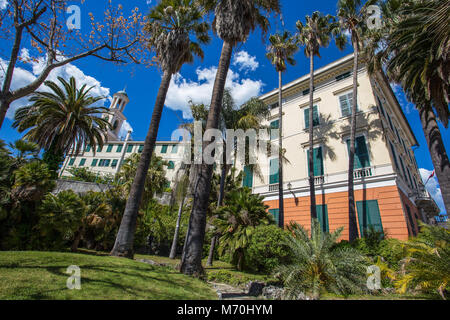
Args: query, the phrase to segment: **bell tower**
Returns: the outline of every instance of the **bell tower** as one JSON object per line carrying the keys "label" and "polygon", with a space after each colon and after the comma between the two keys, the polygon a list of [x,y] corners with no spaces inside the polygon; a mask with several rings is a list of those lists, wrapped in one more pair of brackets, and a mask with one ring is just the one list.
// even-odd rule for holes
{"label": "bell tower", "polygon": [[108,130],[107,137],[107,141],[115,141],[119,140],[119,133],[123,123],[126,119],[123,113],[125,106],[129,103],[129,99],[125,89],[118,92],[113,95],[113,99],[111,104],[109,108],[109,113],[104,115],[103,117],[108,120],[112,127],[112,129]]}

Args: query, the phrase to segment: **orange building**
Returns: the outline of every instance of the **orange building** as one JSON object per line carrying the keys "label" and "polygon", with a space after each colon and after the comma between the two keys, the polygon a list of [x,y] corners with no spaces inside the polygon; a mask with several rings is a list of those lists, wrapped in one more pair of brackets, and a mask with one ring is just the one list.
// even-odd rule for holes
{"label": "orange building", "polygon": [[[358,69],[358,77],[356,149],[354,168],[354,184],[359,234],[371,227],[383,232],[386,236],[404,240],[418,232],[418,220],[429,222],[439,211],[434,201],[425,190],[415,160],[413,149],[418,143],[387,79],[383,73],[370,75],[362,63]],[[315,71],[313,119],[314,133],[314,166],[317,213],[323,229],[329,231],[344,227],[342,238],[348,240],[348,141],[350,133],[349,127],[353,97],[352,90],[352,54]],[[307,160],[309,149],[309,74],[288,84],[283,87],[283,146],[287,161],[283,161],[284,224],[294,221],[310,229],[310,198]],[[244,185],[252,188],[252,192],[263,195],[271,213],[278,219],[278,154],[270,156],[259,154],[257,165],[244,167]],[[279,126],[278,89],[259,97],[271,107],[272,116],[267,119],[267,125],[275,129]],[[274,135],[271,143],[277,143],[278,137]],[[258,165],[258,176],[254,173]]]}

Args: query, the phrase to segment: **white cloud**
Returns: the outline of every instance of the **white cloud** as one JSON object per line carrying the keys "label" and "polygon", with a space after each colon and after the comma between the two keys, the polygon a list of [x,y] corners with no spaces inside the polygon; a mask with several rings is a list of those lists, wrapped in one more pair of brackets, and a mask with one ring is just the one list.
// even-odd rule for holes
{"label": "white cloud", "polygon": [[249,55],[249,53],[245,51],[239,51],[234,55],[233,64],[233,65],[238,66],[240,71],[246,71],[246,72],[250,71],[254,71],[259,67],[259,63],[256,61],[256,57]]}
{"label": "white cloud", "polygon": [[[441,209],[441,213],[442,213],[446,212],[443,200],[441,191],[436,175],[433,176],[435,177],[430,178],[427,184],[426,183],[426,188],[427,190],[436,202],[440,209]],[[428,170],[424,168],[420,168],[419,170],[423,183],[425,184],[432,173],[433,172],[432,170]]]}
{"label": "white cloud", "polygon": [[2,10],[6,8],[8,4],[8,1],[6,0],[0,0],[0,10]]}
{"label": "white cloud", "polygon": [[[97,105],[102,106],[109,105],[108,101],[111,102],[110,90],[109,88],[103,87],[99,81],[93,77],[87,75],[79,68],[72,64],[67,64],[63,66],[52,70],[47,79],[48,80],[59,83],[57,78],[61,77],[67,80],[71,77],[74,76],[79,87],[85,84],[89,87],[93,87],[90,91],[91,96],[104,96],[106,99],[99,101]],[[45,66],[46,60],[43,56],[34,61],[30,61],[26,64],[30,67],[26,69],[17,66],[14,71],[11,87],[12,91],[27,85],[36,79],[36,78],[42,71]],[[14,101],[11,105],[6,116],[12,120],[17,109],[28,104],[29,102],[28,98],[26,97]],[[3,83],[4,74],[2,70],[6,70],[8,62],[0,58],[0,84]],[[28,60],[30,56],[27,49],[22,49],[20,57],[25,60]],[[43,84],[38,89],[38,91],[51,91]],[[129,129],[126,126],[125,132]]]}
{"label": "white cloud", "polygon": [[126,136],[128,132],[129,131],[133,132],[133,128],[132,127],[129,123],[128,121],[124,121],[124,123],[123,123],[120,131],[119,132],[119,139],[125,139]]}
{"label": "white cloud", "polygon": [[[211,67],[209,68],[198,68],[196,71],[197,77],[197,81],[189,80],[178,74],[172,79],[165,103],[168,108],[181,111],[184,119],[191,119],[192,115],[189,106],[189,99],[196,103],[201,103],[210,104],[213,87],[217,70],[217,67]],[[226,83],[226,88],[229,88],[237,106],[242,104],[252,97],[259,96],[264,85],[261,80],[254,80],[247,78],[241,79],[240,75],[229,68]]]}

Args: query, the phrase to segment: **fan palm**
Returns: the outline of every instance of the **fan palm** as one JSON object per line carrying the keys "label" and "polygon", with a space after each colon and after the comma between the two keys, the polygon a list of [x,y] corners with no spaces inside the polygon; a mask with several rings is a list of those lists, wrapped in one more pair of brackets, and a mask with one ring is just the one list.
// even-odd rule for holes
{"label": "fan palm", "polygon": [[[310,198],[310,204],[311,218],[317,218],[316,209],[314,170],[314,163],[313,159],[314,155],[314,119],[313,115],[314,87],[314,56],[318,56],[320,59],[320,47],[327,47],[329,44],[335,27],[334,18],[330,15],[325,16],[316,11],[311,16],[306,16],[306,21],[305,26],[301,21],[297,21],[296,25],[298,33],[298,43],[306,48],[304,50],[306,56],[310,59],[309,104],[309,158],[308,156],[309,170]],[[339,45],[343,42],[341,41],[335,41]]]}
{"label": "fan palm", "polygon": [[20,132],[28,131],[23,138],[29,141],[34,142],[44,149],[48,155],[53,155],[57,160],[55,164],[51,169],[56,170],[62,160],[64,155],[70,152],[75,155],[79,154],[83,147],[87,143],[94,147],[98,145],[103,147],[106,130],[110,127],[108,121],[100,116],[108,110],[94,105],[104,97],[94,97],[89,95],[90,90],[94,87],[88,88],[85,84],[78,90],[75,78],[71,77],[68,83],[64,78],[58,77],[61,87],[57,83],[46,80],[45,84],[51,92],[35,92],[30,99],[32,104],[18,109],[15,114],[15,120],[12,125]]}
{"label": "fan palm", "polygon": [[349,159],[348,182],[348,196],[349,218],[349,240],[352,241],[358,238],[358,234],[356,218],[356,209],[354,193],[354,169],[355,147],[356,121],[357,101],[358,73],[359,55],[365,31],[367,30],[367,26],[365,25],[367,12],[367,7],[376,3],[376,0],[368,0],[363,5],[361,0],[338,0],[338,16],[340,27],[344,32],[350,35],[354,52],[353,71],[353,87],[352,104],[349,146]]}
{"label": "fan palm", "polygon": [[293,264],[277,267],[276,272],[280,275],[285,287],[286,298],[291,299],[296,299],[302,294],[312,299],[319,299],[324,290],[339,294],[359,293],[365,282],[366,268],[364,256],[355,249],[351,248],[340,248],[334,247],[344,228],[340,228],[332,233],[323,233],[318,219],[312,219],[311,230],[311,235],[300,225],[291,223],[289,227],[291,232],[286,241],[292,253]]}
{"label": "fan palm", "polygon": [[[214,84],[210,107],[206,124],[206,129],[217,129],[219,125],[221,108],[227,75],[231,61],[233,48],[239,43],[247,41],[249,34],[259,27],[265,35],[270,25],[267,14],[274,13],[280,13],[280,0],[198,0],[209,11],[214,11],[214,19],[212,23],[212,30],[224,41]],[[206,211],[211,190],[210,186],[213,169],[213,165],[202,164],[197,176],[197,181],[194,193],[194,201],[188,229],[186,251],[183,255],[180,271],[186,274],[203,274],[203,269],[201,264],[202,250],[206,229]],[[203,151],[207,147],[208,143],[204,141]]]}
{"label": "fan palm", "polygon": [[446,210],[450,212],[450,163],[436,118],[436,114],[445,127],[448,127],[448,121],[450,117],[449,101],[450,83],[450,68],[448,63],[450,56],[450,33],[448,27],[448,16],[450,12],[450,3],[446,1],[423,0],[419,1],[409,1],[404,4],[397,13],[398,17],[390,27],[387,38],[387,46],[382,54],[385,60],[389,78],[402,86],[409,100],[416,104],[420,117],[434,167],[441,189]]}
{"label": "fan palm", "polygon": [[284,228],[284,215],[283,184],[283,164],[281,160],[283,156],[282,137],[283,128],[282,123],[282,74],[287,68],[287,64],[294,65],[296,63],[293,56],[298,50],[295,37],[292,37],[286,30],[284,33],[271,35],[269,39],[270,44],[268,50],[267,57],[275,67],[276,71],[278,72],[279,84],[278,104],[279,114],[279,130],[278,145],[279,173],[278,171],[279,179],[278,191],[279,197],[279,227]]}
{"label": "fan palm", "polygon": [[145,141],[141,157],[131,189],[114,247],[110,254],[116,256],[133,257],[133,241],[137,222],[138,212],[144,191],[146,178],[151,161],[163,108],[172,76],[180,70],[183,64],[194,62],[194,55],[203,58],[203,52],[200,45],[208,43],[210,39],[208,34],[209,26],[206,22],[202,22],[203,18],[203,11],[196,0],[163,0],[150,12],[146,27],[150,33],[149,45],[155,52],[158,63],[163,73],[162,79],[156,100],[149,129]]}
{"label": "fan palm", "polygon": [[245,250],[249,242],[249,238],[257,225],[273,223],[273,219],[266,211],[268,206],[264,205],[262,196],[252,194],[250,188],[242,188],[232,191],[228,194],[225,201],[225,205],[217,210],[217,218],[213,221],[222,235],[220,238],[219,253],[223,254],[224,250],[228,250],[232,256],[234,265],[235,263],[238,270],[243,270],[245,263]]}
{"label": "fan palm", "polygon": [[15,167],[17,168],[31,159],[37,159],[40,149],[38,145],[36,143],[20,139],[13,142],[15,143],[10,143],[9,146],[12,150],[16,151],[15,159]]}

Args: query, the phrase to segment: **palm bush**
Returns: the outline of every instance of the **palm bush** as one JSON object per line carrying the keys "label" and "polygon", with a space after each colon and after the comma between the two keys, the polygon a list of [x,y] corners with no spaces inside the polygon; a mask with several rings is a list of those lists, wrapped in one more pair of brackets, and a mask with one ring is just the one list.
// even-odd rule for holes
{"label": "palm bush", "polygon": [[284,284],[286,298],[291,299],[296,299],[303,294],[312,299],[319,299],[321,295],[324,291],[347,295],[353,293],[361,292],[365,281],[366,263],[365,257],[356,250],[348,247],[334,247],[342,232],[343,227],[331,233],[324,233],[321,229],[320,224],[317,219],[313,219],[311,227],[311,235],[301,226],[292,222],[288,229],[293,233],[286,238],[286,242],[292,252],[292,263],[288,265],[280,266],[276,270]]}
{"label": "palm bush", "polygon": [[438,226],[426,225],[421,222],[421,231],[417,238],[413,238],[405,244],[407,252],[407,257],[401,262],[401,274],[395,283],[400,293],[404,293],[408,288],[417,288],[426,291],[437,291],[445,301],[450,282],[450,230]]}
{"label": "palm bush", "polygon": [[221,256],[227,250],[232,256],[232,263],[236,266],[238,270],[243,270],[246,264],[245,257],[245,250],[247,249],[251,235],[255,232],[257,226],[262,225],[267,225],[274,222],[273,218],[266,211],[268,207],[263,202],[263,197],[251,193],[250,188],[241,188],[232,191],[226,196],[224,206],[217,210],[217,218],[213,221],[222,236],[220,237],[218,251]]}

